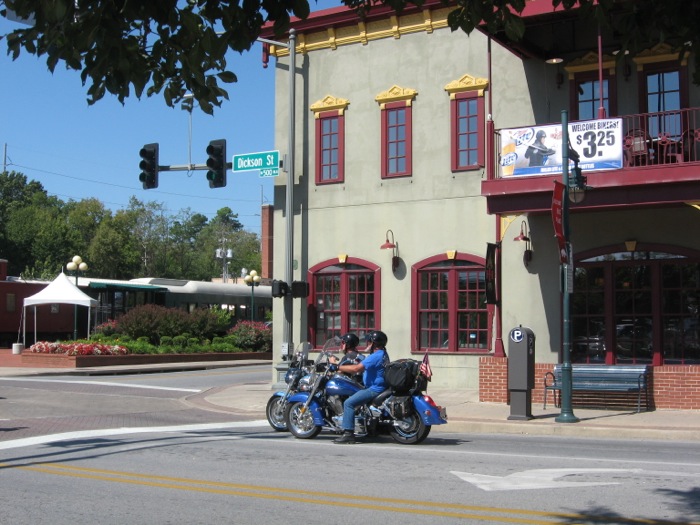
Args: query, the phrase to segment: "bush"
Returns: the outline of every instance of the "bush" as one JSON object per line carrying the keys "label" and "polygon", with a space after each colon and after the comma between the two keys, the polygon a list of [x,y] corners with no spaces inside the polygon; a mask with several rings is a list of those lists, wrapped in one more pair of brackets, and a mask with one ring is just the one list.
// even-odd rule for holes
{"label": "bush", "polygon": [[257,351],[264,352],[271,351],[272,345],[272,331],[264,323],[251,321],[241,321],[228,332],[230,337],[231,344],[235,347],[241,348],[244,351]]}

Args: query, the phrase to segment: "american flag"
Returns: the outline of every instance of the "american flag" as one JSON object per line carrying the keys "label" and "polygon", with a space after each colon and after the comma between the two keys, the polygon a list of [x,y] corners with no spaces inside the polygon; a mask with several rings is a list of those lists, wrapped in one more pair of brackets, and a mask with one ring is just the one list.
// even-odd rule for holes
{"label": "american flag", "polygon": [[428,351],[426,351],[425,355],[422,361],[419,369],[421,374],[425,376],[428,381],[430,381],[432,376],[432,370],[430,365]]}

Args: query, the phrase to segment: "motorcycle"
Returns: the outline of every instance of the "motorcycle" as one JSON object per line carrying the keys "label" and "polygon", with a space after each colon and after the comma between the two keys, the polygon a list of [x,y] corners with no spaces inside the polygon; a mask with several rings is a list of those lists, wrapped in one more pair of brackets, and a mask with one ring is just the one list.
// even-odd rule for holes
{"label": "motorcycle", "polygon": [[[289,398],[300,389],[310,389],[309,381],[311,372],[311,368],[314,364],[314,360],[309,360],[308,355],[311,346],[309,342],[299,344],[285,376],[286,389],[274,393],[267,402],[266,411],[267,419],[270,425],[275,431],[282,432],[287,431],[287,425],[285,419],[286,410]],[[302,378],[306,379],[302,382]]]}
{"label": "motorcycle", "polygon": [[[425,377],[418,372],[411,388],[406,391],[396,391],[389,387],[369,404],[356,408],[354,435],[358,437],[374,436],[387,431],[395,441],[401,444],[418,444],[427,438],[433,425],[447,424],[446,408],[436,405],[432,398],[424,393],[427,383]],[[324,345],[324,349],[319,355],[315,362],[310,380],[311,388],[307,391],[298,391],[288,398],[285,419],[288,430],[297,438],[304,439],[314,438],[324,429],[340,434],[343,430],[342,425],[343,401],[365,387],[360,382],[337,373],[337,366],[331,362],[332,352],[327,350]]]}

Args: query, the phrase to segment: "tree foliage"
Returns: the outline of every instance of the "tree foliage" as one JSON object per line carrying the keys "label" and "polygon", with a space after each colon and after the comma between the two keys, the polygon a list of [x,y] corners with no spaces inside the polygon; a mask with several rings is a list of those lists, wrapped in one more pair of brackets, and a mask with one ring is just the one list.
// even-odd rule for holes
{"label": "tree foliage", "polygon": [[207,281],[222,274],[221,261],[215,257],[216,249],[222,247],[222,238],[235,255],[230,260],[233,272],[243,267],[260,268],[259,238],[256,234],[245,231],[236,214],[228,207],[221,208],[212,220],[188,209],[179,211],[175,216],[169,215],[162,203],[140,201],[132,196],[127,208],[113,213],[95,198],[66,202],[48,195],[41,185],[16,172],[0,173],[0,258],[8,259],[10,275],[38,278],[53,279],[73,255],[79,254],[89,265],[88,276],[126,280],[137,277],[159,277]]}
{"label": "tree foliage", "polygon": [[[203,111],[210,114],[229,96],[221,85],[237,81],[235,73],[229,70],[226,56],[230,50],[239,53],[249,50],[260,34],[264,24],[271,23],[277,35],[283,35],[290,25],[290,15],[305,19],[310,13],[309,0],[167,0],[138,2],[125,0],[0,0],[0,14],[7,17],[7,7],[32,25],[17,29],[6,35],[8,51],[15,59],[24,51],[37,56],[44,56],[51,72],[59,63],[80,72],[83,83],[88,85],[88,103],[93,104],[109,93],[122,102],[132,94],[139,98],[161,93],[167,105],[171,107],[180,102],[186,93],[191,93]],[[666,42],[679,49],[690,43],[696,50],[700,44],[700,3],[679,0],[551,0],[553,6],[568,9],[580,6],[582,14],[596,17],[600,24],[610,26],[621,37],[623,49],[639,50],[650,42]],[[454,8],[447,17],[450,28],[470,33],[478,26],[493,33],[503,32],[514,41],[524,37],[525,25],[519,15],[526,5],[526,0],[443,0],[443,4]],[[422,5],[425,0],[338,0],[362,16],[375,7],[385,5],[399,12],[409,5]],[[696,67],[695,83],[700,84],[700,67]],[[696,66],[700,66],[700,53],[696,53]]]}

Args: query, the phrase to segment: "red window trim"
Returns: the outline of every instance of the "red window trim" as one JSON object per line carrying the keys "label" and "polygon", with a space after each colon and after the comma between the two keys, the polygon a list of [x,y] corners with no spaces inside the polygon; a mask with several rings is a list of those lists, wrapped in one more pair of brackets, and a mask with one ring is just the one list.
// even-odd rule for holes
{"label": "red window trim", "polygon": [[[417,262],[412,267],[411,285],[412,289],[411,294],[411,353],[416,353],[421,354],[425,351],[421,349],[419,340],[420,328],[420,318],[419,314],[420,298],[420,292],[419,273],[426,267],[439,262],[450,260],[456,260],[470,262],[483,267],[486,272],[486,262],[485,258],[476,256],[470,254],[456,253],[453,259],[451,259],[445,254],[436,255]],[[452,355],[482,355],[491,352],[493,340],[494,305],[486,305],[487,319],[487,341],[486,348],[481,349],[471,348],[461,350],[457,348],[443,351],[436,350],[431,348],[429,353]]]}
{"label": "red window trim", "polygon": [[[315,120],[315,171],[316,169],[315,181],[317,185],[344,183],[345,151],[345,116],[343,111],[333,110],[335,111],[320,112]],[[338,178],[333,180],[322,180],[322,126],[323,120],[330,118],[338,118]]]}
{"label": "red window trim", "polygon": [[[353,257],[347,257],[344,263],[340,263],[337,258],[329,259],[318,263],[307,270],[307,281],[309,284],[309,295],[307,299],[307,305],[308,333],[309,341],[316,341],[316,320],[314,299],[316,291],[316,285],[314,277],[316,273],[329,266],[341,266],[345,264],[352,264],[366,268],[367,271],[374,274],[375,293],[374,298],[375,328],[380,330],[381,324],[381,268],[375,264],[364,259]],[[349,327],[345,326],[347,320],[343,317],[342,321],[341,330],[349,331]]]}
{"label": "red window trim", "polygon": [[[469,91],[465,92],[457,93],[450,101],[451,125],[450,131],[451,143],[451,168],[452,172],[465,171],[472,170],[484,167],[485,163],[485,130],[483,125],[484,121],[485,107],[484,97],[479,95],[478,91]],[[477,99],[477,115],[478,125],[477,163],[469,165],[459,165],[459,141],[458,106],[460,101],[466,99]]]}
{"label": "red window trim", "polygon": [[[412,176],[412,106],[410,101],[400,101],[385,104],[382,108],[381,113],[381,176],[383,179],[390,178]],[[406,152],[405,156],[406,160],[406,170],[402,173],[388,173],[388,150],[387,146],[388,138],[388,129],[387,110],[392,110],[394,109],[406,109],[405,116],[406,136],[405,138]]]}

